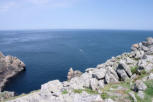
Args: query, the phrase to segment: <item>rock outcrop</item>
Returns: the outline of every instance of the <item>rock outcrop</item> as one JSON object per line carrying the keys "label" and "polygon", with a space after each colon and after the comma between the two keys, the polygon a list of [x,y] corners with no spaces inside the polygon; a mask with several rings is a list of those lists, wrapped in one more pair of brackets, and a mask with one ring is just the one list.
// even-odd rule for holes
{"label": "rock outcrop", "polygon": [[145,83],[148,79],[149,80],[153,81],[153,74],[152,76],[153,70],[153,38],[149,37],[146,41],[136,44],[135,43],[132,47],[132,51],[128,53],[124,53],[121,55],[114,57],[108,60],[104,63],[99,65],[98,64],[96,68],[90,68],[86,69],[84,73],[80,74],[75,74],[75,72],[71,69],[69,70],[68,77],[68,81],[61,82],[57,80],[51,81],[41,86],[41,89],[37,92],[32,93],[16,99],[8,101],[9,102],[115,102],[113,101],[120,102],[130,102],[132,101],[137,102],[137,97],[134,95],[136,94],[142,98],[146,95],[143,94],[148,87]]}
{"label": "rock outcrop", "polygon": [[5,92],[0,92],[0,102],[3,102],[3,100],[14,97],[15,95],[15,93],[14,92],[4,91]]}
{"label": "rock outcrop", "polygon": [[83,73],[78,70],[74,70],[71,68],[70,67],[67,77],[68,81],[69,80],[73,78],[73,77],[77,77],[81,76],[81,74]]}
{"label": "rock outcrop", "polygon": [[25,70],[25,64],[20,60],[16,57],[10,56],[4,56],[2,52],[0,52],[0,91],[1,91],[5,84],[8,80],[10,78],[14,76],[20,72],[24,70]]}

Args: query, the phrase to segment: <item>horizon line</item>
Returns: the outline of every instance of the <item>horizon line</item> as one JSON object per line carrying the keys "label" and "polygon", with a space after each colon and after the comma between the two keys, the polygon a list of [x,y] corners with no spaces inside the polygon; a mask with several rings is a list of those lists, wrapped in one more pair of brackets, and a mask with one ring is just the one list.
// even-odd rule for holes
{"label": "horizon line", "polygon": [[128,31],[153,31],[153,29],[111,29],[97,28],[42,28],[38,29],[34,28],[36,29],[0,29],[0,31],[35,31],[48,30],[115,30]]}

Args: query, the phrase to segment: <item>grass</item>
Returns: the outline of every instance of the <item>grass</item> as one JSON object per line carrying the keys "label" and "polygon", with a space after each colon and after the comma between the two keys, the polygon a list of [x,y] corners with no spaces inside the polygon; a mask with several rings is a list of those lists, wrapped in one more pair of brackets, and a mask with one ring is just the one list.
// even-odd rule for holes
{"label": "grass", "polygon": [[82,93],[83,89],[74,89],[73,92],[76,93]]}
{"label": "grass", "polygon": [[73,92],[76,93],[82,93],[84,91],[88,93],[89,94],[98,94],[98,92],[90,89],[91,88],[87,88],[83,89],[74,89]]}
{"label": "grass", "polygon": [[90,89],[91,88],[87,88],[83,90],[89,94],[98,94],[98,92]]}
{"label": "grass", "polygon": [[120,85],[124,87],[125,88],[131,89],[130,88],[130,80],[125,81],[127,82],[124,81],[120,82]]}
{"label": "grass", "polygon": [[131,70],[132,74],[138,74],[139,73],[138,70],[138,66],[135,66],[131,67]]}
{"label": "grass", "polygon": [[102,93],[101,96],[102,99],[106,99],[110,97],[109,96],[107,93]]}
{"label": "grass", "polygon": [[67,94],[68,92],[69,91],[66,90],[62,91],[62,94]]}
{"label": "grass", "polygon": [[144,83],[147,85],[147,89],[145,91],[146,94],[152,97],[153,97],[153,80],[149,80]]}

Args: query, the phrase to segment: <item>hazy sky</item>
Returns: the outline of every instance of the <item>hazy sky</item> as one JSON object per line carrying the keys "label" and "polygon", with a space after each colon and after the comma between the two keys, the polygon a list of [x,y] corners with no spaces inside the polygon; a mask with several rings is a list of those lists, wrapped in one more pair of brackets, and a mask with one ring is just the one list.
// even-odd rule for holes
{"label": "hazy sky", "polygon": [[153,0],[0,0],[0,30],[15,29],[54,29],[58,28],[59,29],[63,28],[65,29],[69,28],[73,29],[80,28],[84,29],[84,28],[88,29],[92,28],[93,29],[134,29],[149,30],[153,30]]}

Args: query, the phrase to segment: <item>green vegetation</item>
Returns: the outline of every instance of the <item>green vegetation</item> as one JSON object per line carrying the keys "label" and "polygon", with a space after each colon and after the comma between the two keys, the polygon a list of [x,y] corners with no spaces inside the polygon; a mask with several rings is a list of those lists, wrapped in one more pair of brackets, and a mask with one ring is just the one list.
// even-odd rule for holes
{"label": "green vegetation", "polygon": [[145,91],[146,94],[152,97],[153,97],[153,80],[148,80],[150,81],[146,81],[145,84],[147,85],[147,89]]}
{"label": "green vegetation", "polygon": [[73,92],[76,93],[82,93],[83,89],[74,89]]}
{"label": "green vegetation", "polygon": [[106,99],[109,98],[108,94],[106,93],[102,93],[101,96],[102,99]]}
{"label": "green vegetation", "polygon": [[76,93],[82,93],[84,91],[88,93],[89,94],[98,94],[98,92],[96,91],[94,91],[89,88],[84,88],[86,89],[74,89],[73,92]]}
{"label": "green vegetation", "polygon": [[135,95],[137,99],[138,102],[152,102],[153,94],[153,80],[149,80],[144,83],[147,85],[147,88],[144,92],[144,96],[145,94],[144,99],[141,99],[135,92]]}
{"label": "green vegetation", "polygon": [[126,88],[130,89],[130,80],[125,81],[127,82],[122,81],[121,83],[120,81],[120,85]]}
{"label": "green vegetation", "polygon": [[138,74],[139,73],[138,70],[138,66],[135,66],[131,67],[131,70],[132,74]]}
{"label": "green vegetation", "polygon": [[90,88],[87,88],[83,90],[85,91],[89,94],[98,94],[98,92],[96,91],[91,90]]}
{"label": "green vegetation", "polygon": [[62,94],[67,94],[68,92],[69,91],[66,90],[62,91]]}

